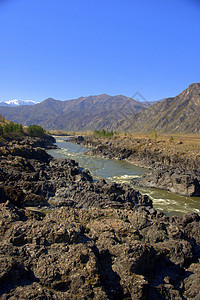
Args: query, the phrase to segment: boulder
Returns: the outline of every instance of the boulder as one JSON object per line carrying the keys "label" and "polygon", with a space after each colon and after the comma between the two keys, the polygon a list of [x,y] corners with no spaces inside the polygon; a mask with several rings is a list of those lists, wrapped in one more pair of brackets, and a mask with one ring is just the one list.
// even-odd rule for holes
{"label": "boulder", "polygon": [[164,168],[154,169],[151,171],[141,176],[140,178],[132,180],[132,183],[137,184],[141,186],[162,189],[167,190],[173,193],[177,193],[181,195],[188,196],[200,196],[200,174],[194,171],[193,172],[189,172],[182,169]]}

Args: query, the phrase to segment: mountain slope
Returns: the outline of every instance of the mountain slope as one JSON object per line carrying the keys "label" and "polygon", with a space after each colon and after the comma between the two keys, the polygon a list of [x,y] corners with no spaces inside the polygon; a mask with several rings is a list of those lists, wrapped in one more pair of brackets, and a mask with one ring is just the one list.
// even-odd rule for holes
{"label": "mountain slope", "polygon": [[145,109],[146,106],[130,98],[121,95],[112,97],[106,94],[98,96],[91,96],[86,98],[82,98],[71,103],[68,103],[68,107],[65,108],[63,114],[59,116],[47,124],[45,125],[52,129],[73,130],[86,130],[88,129],[92,130],[96,129],[109,128],[114,122],[119,120],[133,113],[139,112]]}
{"label": "mountain slope", "polygon": [[50,98],[38,104],[31,106],[23,106],[14,108],[8,107],[0,107],[0,113],[12,121],[25,125],[36,124],[40,125],[49,130],[83,130],[92,129],[90,130],[105,128],[110,128],[113,123],[127,116],[137,113],[146,109],[146,104],[138,102],[130,98],[128,98],[122,95],[115,96],[103,95],[84,97],[76,99],[64,101],[55,100]]}
{"label": "mountain slope", "polygon": [[114,124],[112,128],[122,131],[145,132],[149,132],[153,130],[164,132],[169,132],[200,133],[200,83],[196,83],[190,85],[187,89],[177,96],[172,98],[167,98],[162,101],[155,104],[148,108],[144,111],[138,114],[134,114],[128,118],[123,119],[118,122]]}

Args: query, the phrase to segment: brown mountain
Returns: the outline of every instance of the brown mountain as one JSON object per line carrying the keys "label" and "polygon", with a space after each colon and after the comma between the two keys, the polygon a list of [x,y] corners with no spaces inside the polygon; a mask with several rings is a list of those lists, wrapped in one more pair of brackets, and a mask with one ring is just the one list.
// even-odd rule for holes
{"label": "brown mountain", "polygon": [[0,107],[0,113],[8,119],[24,125],[37,124],[42,126],[46,129],[71,131],[70,130],[76,131],[102,129],[102,128],[120,131],[145,132],[150,132],[154,130],[171,133],[175,132],[194,133],[200,133],[200,83],[190,84],[190,86],[176,97],[167,98],[150,106],[146,103],[142,103],[126,97],[122,95],[112,96],[106,94],[95,96],[83,97],[76,99],[64,101],[55,100],[50,98],[38,104],[32,106],[8,107]]}
{"label": "brown mountain", "polygon": [[200,83],[192,84],[180,94],[178,96],[171,98],[167,98],[153,105],[140,113],[129,116],[114,124],[113,128],[122,131],[145,132],[151,132],[152,130],[156,130],[162,132],[167,132],[171,133],[175,132],[194,133],[200,133]]}
{"label": "brown mountain", "polygon": [[141,103],[131,98],[128,98],[122,95],[114,96],[110,96],[104,93],[103,95],[84,97],[76,99],[64,101],[55,100],[50,98],[38,104],[32,106],[8,107],[0,107],[0,113],[7,118],[15,122],[25,125],[36,124],[42,126],[46,129],[57,130],[73,130],[77,131],[80,130],[110,128],[114,122],[116,122],[135,113],[143,111],[148,106],[144,103]]}

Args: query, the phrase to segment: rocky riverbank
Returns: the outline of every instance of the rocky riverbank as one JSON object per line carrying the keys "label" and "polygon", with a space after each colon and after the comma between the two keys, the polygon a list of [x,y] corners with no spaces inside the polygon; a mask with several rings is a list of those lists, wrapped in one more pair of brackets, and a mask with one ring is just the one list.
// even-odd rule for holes
{"label": "rocky riverbank", "polygon": [[87,147],[92,148],[86,153],[89,155],[99,156],[112,159],[126,160],[138,166],[150,169],[152,171],[145,174],[140,178],[133,181],[134,184],[146,187],[153,187],[166,190],[186,196],[200,196],[200,156],[198,151],[194,149],[189,151],[187,148],[184,148],[181,142],[170,144],[165,141],[153,142],[149,139],[132,139],[127,137],[107,140],[86,136],[70,137],[70,141],[87,146]]}
{"label": "rocky riverbank", "polygon": [[54,159],[42,148],[39,140],[27,140],[10,141],[0,148],[0,223],[0,259],[1,263],[0,276],[0,299],[123,299],[196,299],[200,296],[199,292],[200,272],[200,217],[194,213],[179,217],[173,217],[169,218],[152,207],[152,201],[146,196],[123,184],[107,183],[103,180],[94,183],[89,171],[81,169],[75,161],[69,160]]}

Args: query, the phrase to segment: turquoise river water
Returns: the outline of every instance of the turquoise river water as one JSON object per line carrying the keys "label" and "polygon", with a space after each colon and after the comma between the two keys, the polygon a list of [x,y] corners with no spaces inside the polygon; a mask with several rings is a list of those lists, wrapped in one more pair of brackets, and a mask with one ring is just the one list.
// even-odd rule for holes
{"label": "turquoise river water", "polygon": [[60,149],[52,149],[47,152],[56,158],[73,159],[78,162],[80,167],[88,169],[91,173],[94,179],[97,180],[103,177],[107,182],[112,181],[129,184],[134,188],[144,194],[148,195],[153,201],[154,208],[161,210],[169,216],[174,215],[182,215],[189,212],[195,212],[200,213],[200,197],[186,197],[171,193],[170,192],[152,188],[144,188],[132,185],[130,182],[131,179],[138,177],[145,173],[147,170],[143,168],[137,167],[132,164],[128,162],[89,156],[84,153],[88,151],[86,147],[69,142],[66,142],[66,137],[56,137],[56,143]]}

